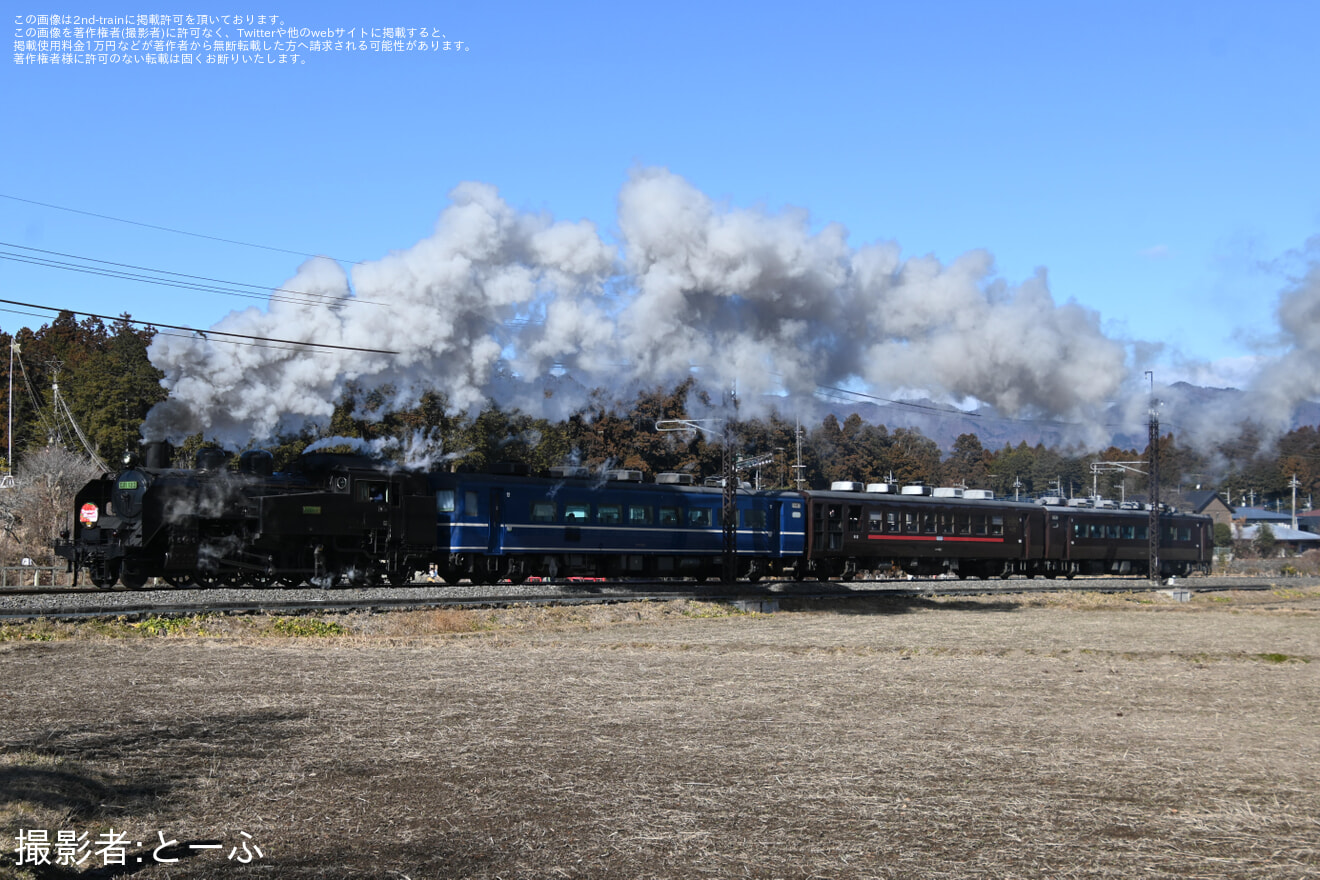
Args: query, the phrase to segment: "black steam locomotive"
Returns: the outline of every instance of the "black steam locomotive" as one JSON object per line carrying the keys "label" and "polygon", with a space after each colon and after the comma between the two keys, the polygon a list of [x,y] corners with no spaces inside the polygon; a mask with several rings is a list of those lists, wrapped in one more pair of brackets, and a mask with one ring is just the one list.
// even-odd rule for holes
{"label": "black steam locomotive", "polygon": [[[684,475],[662,475],[649,484],[638,471],[589,472],[582,468],[556,468],[538,477],[517,465],[492,474],[421,473],[394,468],[361,456],[325,453],[305,454],[290,471],[275,473],[270,453],[249,450],[231,471],[222,449],[202,449],[192,469],[170,468],[168,444],[148,444],[142,462],[89,483],[76,497],[73,523],[55,547],[76,575],[84,570],[98,587],[143,588],[153,577],[174,586],[408,583],[415,571],[432,568],[448,582],[572,576],[712,578],[720,575],[724,544],[722,490],[695,486]],[[739,577],[848,578],[899,573],[984,578],[1149,573],[1149,511],[1063,501],[1047,504],[997,500],[987,491],[848,484],[825,491],[738,491],[734,530]],[[1210,518],[1164,511],[1159,515],[1160,576],[1208,571],[1213,548]]]}
{"label": "black steam locomotive", "polygon": [[162,442],[145,445],[142,462],[127,462],[124,471],[89,482],[76,496],[73,527],[54,548],[76,574],[85,569],[94,584],[105,589],[119,581],[131,589],[141,589],[154,577],[176,587],[191,583],[204,587],[244,583],[256,586],[293,586],[306,581],[373,583],[384,581],[399,584],[409,581],[414,565],[423,565],[435,543],[434,502],[425,475],[382,469],[379,462],[360,456],[316,453],[303,456],[293,471],[275,474],[271,454],[261,449],[242,453],[237,471],[226,468],[228,456],[222,449],[206,447],[197,453],[194,469],[169,467],[170,445]]}

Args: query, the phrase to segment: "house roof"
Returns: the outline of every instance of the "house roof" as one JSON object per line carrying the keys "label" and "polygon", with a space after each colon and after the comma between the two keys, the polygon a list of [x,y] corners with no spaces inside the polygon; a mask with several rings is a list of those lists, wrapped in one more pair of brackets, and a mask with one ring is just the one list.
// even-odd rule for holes
{"label": "house roof", "polygon": [[1214,490],[1196,490],[1183,493],[1183,497],[1194,513],[1201,513],[1214,501],[1219,498],[1218,492]]}
{"label": "house roof", "polygon": [[1274,511],[1256,507],[1239,507],[1233,509],[1233,519],[1244,519],[1248,522],[1267,522],[1271,523],[1291,521],[1291,514]]}
{"label": "house roof", "polygon": [[[1315,544],[1320,543],[1320,534],[1291,529],[1289,527],[1270,524],[1276,540],[1297,543],[1308,543]],[[1234,530],[1234,537],[1241,540],[1255,540],[1259,532],[1260,524],[1244,526]]]}

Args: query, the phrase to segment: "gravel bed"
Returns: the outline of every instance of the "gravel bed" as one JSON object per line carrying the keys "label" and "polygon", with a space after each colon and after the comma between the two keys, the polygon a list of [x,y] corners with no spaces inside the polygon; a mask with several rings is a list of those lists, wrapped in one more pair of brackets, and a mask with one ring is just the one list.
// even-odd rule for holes
{"label": "gravel bed", "polygon": [[[121,590],[43,595],[0,595],[0,614],[29,613],[54,615],[79,612],[135,613],[158,606],[196,608],[199,612],[213,607],[288,604],[367,605],[415,600],[420,603],[481,599],[514,600],[560,596],[566,599],[604,599],[628,596],[631,592],[624,585],[539,583],[519,585],[505,583],[497,585],[420,585],[411,587],[262,589],[248,588]],[[1027,591],[1058,590],[1137,591],[1151,588],[1147,580],[1135,578],[1079,578],[1071,581],[1015,578],[1006,580],[964,581],[949,579],[782,583],[754,585],[743,583],[729,590],[717,584],[698,585],[692,582],[637,585],[633,589],[690,593],[696,598],[767,592],[774,595],[817,594],[824,590],[846,592],[894,591],[1011,593]],[[1182,588],[1192,591],[1258,589],[1274,583],[1300,587],[1320,584],[1320,578],[1199,577],[1178,580],[1172,585],[1160,585],[1160,589]]]}
{"label": "gravel bed", "polygon": [[499,585],[498,589],[488,586],[463,584],[411,587],[266,589],[231,587],[208,589],[113,590],[76,593],[9,595],[0,593],[0,614],[22,610],[51,614],[104,610],[110,613],[120,609],[127,613],[154,606],[194,607],[199,611],[218,606],[271,604],[322,603],[338,605],[349,603],[369,606],[375,602],[461,600],[498,596],[511,599],[561,594],[566,597],[583,594],[578,591],[550,584]]}

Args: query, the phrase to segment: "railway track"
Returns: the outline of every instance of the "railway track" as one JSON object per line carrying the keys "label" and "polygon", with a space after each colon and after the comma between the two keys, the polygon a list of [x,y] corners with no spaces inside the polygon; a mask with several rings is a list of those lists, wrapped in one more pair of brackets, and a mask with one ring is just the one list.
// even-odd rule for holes
{"label": "railway track", "polygon": [[[1172,585],[1153,583],[1145,578],[1090,578],[1065,581],[1018,579],[973,582],[941,580],[763,582],[758,584],[714,585],[676,584],[672,581],[586,584],[478,585],[443,586],[427,584],[385,588],[285,589],[226,588],[214,589],[105,590],[65,587],[0,590],[0,621],[166,616],[182,616],[201,613],[333,613],[362,610],[383,611],[451,607],[491,607],[518,604],[596,604],[638,601],[669,601],[679,599],[739,603],[767,608],[783,599],[859,599],[1016,594],[1066,591],[1123,592],[1188,589],[1194,592],[1271,589],[1278,581],[1261,578],[1203,578],[1183,579]],[[1316,579],[1288,579],[1288,583],[1311,583]]]}

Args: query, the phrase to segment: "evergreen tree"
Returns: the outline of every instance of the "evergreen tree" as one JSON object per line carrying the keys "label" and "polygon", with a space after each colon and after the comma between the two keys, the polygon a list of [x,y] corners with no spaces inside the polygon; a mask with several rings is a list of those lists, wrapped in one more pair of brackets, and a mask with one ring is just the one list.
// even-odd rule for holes
{"label": "evergreen tree", "polygon": [[98,342],[61,384],[62,393],[76,419],[102,458],[111,463],[126,451],[136,451],[141,443],[140,429],[149,409],[167,395],[159,383],[164,374],[152,366],[145,352],[156,332],[154,328],[138,329],[133,326],[129,314],[124,314],[113,325],[110,333]]}
{"label": "evergreen tree", "polygon": [[956,440],[943,466],[943,482],[949,486],[964,485],[971,488],[983,488],[988,486],[989,458],[978,436],[971,433],[963,433]]}
{"label": "evergreen tree", "polygon": [[1029,497],[1035,490],[1032,474],[1035,469],[1035,454],[1025,441],[1021,441],[1016,448],[1006,444],[1003,449],[993,455],[989,465],[991,472],[996,475],[991,481],[991,487],[1000,497]]}

